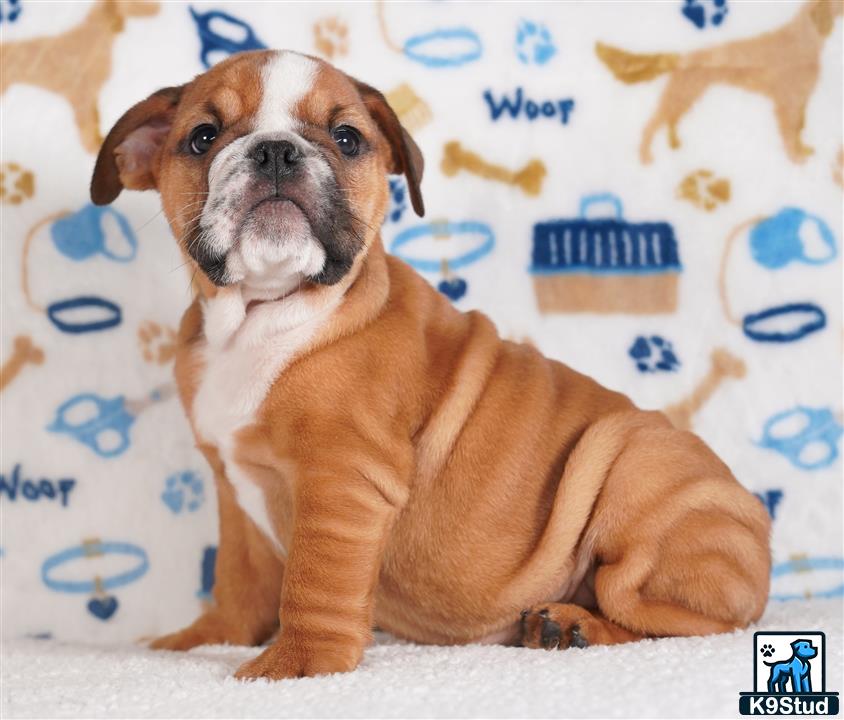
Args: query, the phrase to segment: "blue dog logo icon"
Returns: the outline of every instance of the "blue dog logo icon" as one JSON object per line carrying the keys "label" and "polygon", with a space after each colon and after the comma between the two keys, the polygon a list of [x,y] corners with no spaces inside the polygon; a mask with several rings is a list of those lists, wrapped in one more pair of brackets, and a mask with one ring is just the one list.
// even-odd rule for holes
{"label": "blue dog logo icon", "polygon": [[754,691],[739,692],[739,712],[743,715],[810,715],[833,716],[839,713],[839,697],[837,692],[828,690],[826,686],[827,675],[825,666],[827,638],[823,631],[761,631],[754,633],[753,646],[754,650],[753,661]]}
{"label": "blue dog logo icon", "polygon": [[[811,666],[809,661],[817,656],[818,652],[817,648],[813,646],[810,640],[800,639],[791,643],[792,653],[791,658],[785,661],[772,662],[762,661],[771,668],[767,685],[769,693],[812,693],[811,676]],[[787,689],[790,682],[791,690]]]}

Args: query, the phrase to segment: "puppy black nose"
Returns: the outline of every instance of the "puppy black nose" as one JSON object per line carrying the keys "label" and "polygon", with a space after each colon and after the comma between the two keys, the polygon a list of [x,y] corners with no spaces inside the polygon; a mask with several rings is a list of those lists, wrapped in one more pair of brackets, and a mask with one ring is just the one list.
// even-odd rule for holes
{"label": "puppy black nose", "polygon": [[288,173],[294,168],[301,158],[298,148],[292,142],[285,140],[276,140],[272,141],[262,141],[256,144],[248,153],[248,157],[254,161],[259,172],[273,179]]}

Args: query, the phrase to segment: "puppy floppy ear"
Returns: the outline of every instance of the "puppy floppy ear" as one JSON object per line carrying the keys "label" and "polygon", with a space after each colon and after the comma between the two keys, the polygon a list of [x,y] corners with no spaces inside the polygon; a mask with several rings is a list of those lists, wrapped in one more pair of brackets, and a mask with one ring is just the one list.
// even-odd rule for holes
{"label": "puppy floppy ear", "polygon": [[155,188],[160,151],[170,130],[181,95],[183,86],[163,88],[130,108],[117,122],[107,136],[97,157],[90,188],[91,200],[97,205],[109,204],[118,197],[122,189],[143,190]]}
{"label": "puppy floppy ear", "polygon": [[354,80],[363,101],[368,111],[389,143],[392,155],[392,165],[389,172],[405,175],[413,208],[418,216],[424,216],[424,205],[420,188],[424,165],[422,153],[410,135],[402,126],[398,118],[381,92],[362,82]]}

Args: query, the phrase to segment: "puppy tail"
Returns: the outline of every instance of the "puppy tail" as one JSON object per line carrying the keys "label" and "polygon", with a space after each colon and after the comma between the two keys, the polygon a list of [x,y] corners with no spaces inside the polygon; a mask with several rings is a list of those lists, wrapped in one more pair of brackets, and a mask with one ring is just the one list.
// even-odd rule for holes
{"label": "puppy tail", "polygon": [[631,53],[597,41],[595,48],[596,53],[601,60],[610,70],[618,80],[629,84],[649,81],[662,74],[672,71],[678,67],[681,55],[674,53],[640,54]]}

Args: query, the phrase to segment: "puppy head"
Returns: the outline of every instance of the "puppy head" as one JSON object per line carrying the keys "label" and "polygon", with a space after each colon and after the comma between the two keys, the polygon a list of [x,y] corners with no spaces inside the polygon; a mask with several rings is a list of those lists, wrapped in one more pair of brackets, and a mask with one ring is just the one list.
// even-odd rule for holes
{"label": "puppy head", "polygon": [[332,285],[347,277],[378,232],[389,199],[385,173],[405,173],[414,210],[421,216],[424,211],[419,187],[423,165],[420,151],[379,92],[315,58],[286,51],[258,51],[233,56],[184,86],[161,89],[129,110],[110,131],[97,158],[90,190],[94,204],[113,202],[122,189],[158,189],[172,231],[208,281],[203,286],[213,294],[213,286],[239,285],[246,299],[274,299],[305,285]]}
{"label": "puppy head", "polygon": [[826,37],[832,32],[836,18],[844,14],[844,0],[815,0],[805,6],[813,23],[821,36]]}
{"label": "puppy head", "polygon": [[807,640],[797,640],[791,643],[791,646],[796,656],[805,659],[813,659],[817,654],[817,649]]}

